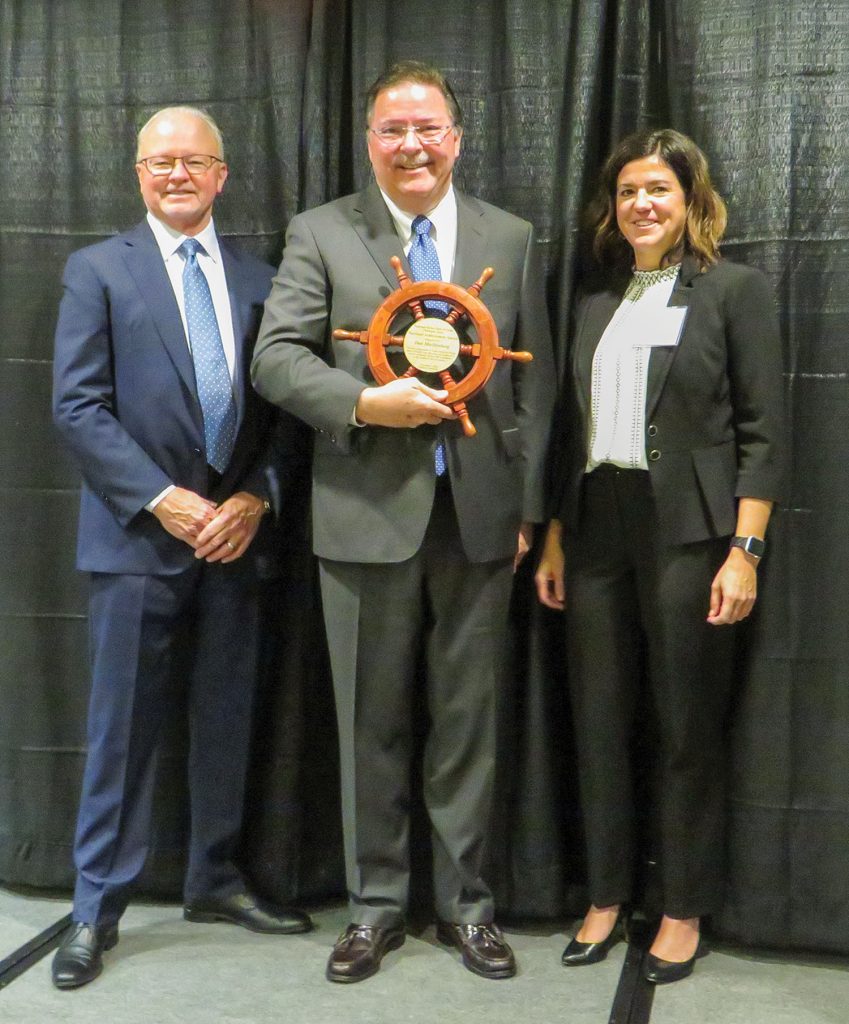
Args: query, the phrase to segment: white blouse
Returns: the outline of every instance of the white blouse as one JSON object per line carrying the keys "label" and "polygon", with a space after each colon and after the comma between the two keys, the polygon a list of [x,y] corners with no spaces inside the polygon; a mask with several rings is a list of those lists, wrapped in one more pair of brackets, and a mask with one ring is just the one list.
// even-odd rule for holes
{"label": "white blouse", "polygon": [[[669,322],[667,306],[680,270],[678,265],[650,271],[634,271],[623,298],[598,344],[593,360],[591,394],[591,425],[586,472],[604,462],[628,469],[648,469],[645,448],[645,413],[648,365],[652,347],[659,344],[677,344],[678,332]],[[670,328],[676,333],[670,337]]]}

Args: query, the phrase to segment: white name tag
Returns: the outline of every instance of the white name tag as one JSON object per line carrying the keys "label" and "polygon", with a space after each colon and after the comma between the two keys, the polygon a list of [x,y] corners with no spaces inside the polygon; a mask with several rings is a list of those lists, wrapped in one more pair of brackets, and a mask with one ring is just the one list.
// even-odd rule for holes
{"label": "white name tag", "polygon": [[632,326],[632,347],[652,347],[675,346],[679,343],[688,311],[688,307],[663,307],[652,311],[651,317],[641,324]]}

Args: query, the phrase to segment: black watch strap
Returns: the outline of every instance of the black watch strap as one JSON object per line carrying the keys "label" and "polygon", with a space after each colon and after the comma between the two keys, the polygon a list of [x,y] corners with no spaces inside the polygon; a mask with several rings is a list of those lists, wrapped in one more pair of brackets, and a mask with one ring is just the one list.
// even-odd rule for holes
{"label": "black watch strap", "polygon": [[765,551],[766,545],[764,540],[754,536],[732,536],[730,546],[742,548],[747,553],[758,559],[762,557]]}

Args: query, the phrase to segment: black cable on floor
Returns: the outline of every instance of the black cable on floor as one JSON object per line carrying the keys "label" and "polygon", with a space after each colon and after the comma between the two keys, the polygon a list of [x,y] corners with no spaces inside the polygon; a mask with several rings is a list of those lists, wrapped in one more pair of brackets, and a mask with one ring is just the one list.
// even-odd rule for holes
{"label": "black cable on floor", "polygon": [[0,962],[0,990],[6,986],[41,960],[59,945],[65,933],[72,924],[72,915],[68,914],[54,923]]}
{"label": "black cable on floor", "polygon": [[643,962],[655,930],[646,921],[632,920],[630,924],[628,949],[621,972],[608,1024],[647,1024],[650,1020],[655,987],[652,983],[646,981],[642,974]]}

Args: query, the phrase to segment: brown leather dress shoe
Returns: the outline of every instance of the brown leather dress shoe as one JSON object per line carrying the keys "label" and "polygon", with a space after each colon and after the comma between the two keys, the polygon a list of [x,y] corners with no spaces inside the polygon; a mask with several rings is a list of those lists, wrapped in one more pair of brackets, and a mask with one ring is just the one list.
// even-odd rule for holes
{"label": "brown leather dress shoe", "polygon": [[76,922],[58,947],[52,963],[52,981],[56,988],[63,989],[74,989],[86,984],[98,977],[102,970],[102,953],[114,947],[118,941],[118,925],[104,926],[95,926]]}
{"label": "brown leather dress shoe", "polygon": [[398,948],[404,943],[406,935],[403,926],[384,928],[351,923],[342,934],[334,946],[327,963],[326,974],[327,979],[334,982],[351,983],[363,980],[372,976],[377,972],[385,953]]}
{"label": "brown leather dress shoe", "polygon": [[211,897],[194,900],[184,906],[183,916],[185,920],[197,923],[209,923],[222,921],[239,925],[251,931],[270,934],[292,934],[308,932],[314,927],[308,915],[298,910],[276,906],[247,891],[224,897]]}
{"label": "brown leather dress shoe", "polygon": [[440,921],[437,926],[437,937],[441,942],[455,946],[461,950],[464,967],[483,978],[500,979],[512,977],[516,972],[516,965],[513,951],[505,940],[501,931],[495,923],[485,924],[456,924]]}

